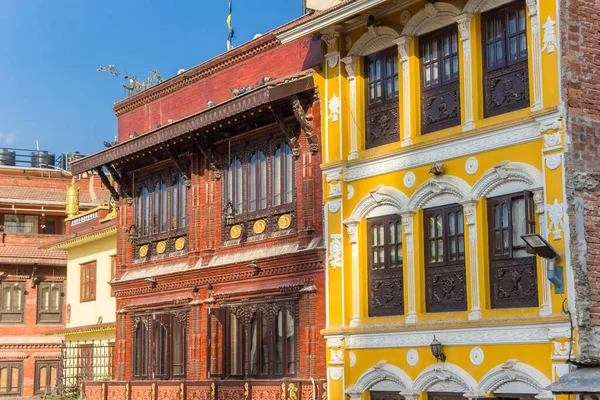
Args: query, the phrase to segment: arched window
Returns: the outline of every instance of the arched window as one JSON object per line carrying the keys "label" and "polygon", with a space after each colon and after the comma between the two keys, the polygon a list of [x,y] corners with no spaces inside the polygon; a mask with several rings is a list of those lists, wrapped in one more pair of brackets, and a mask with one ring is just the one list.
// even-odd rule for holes
{"label": "arched window", "polygon": [[139,378],[147,376],[147,365],[148,359],[147,355],[148,337],[148,333],[147,328],[144,322],[139,322],[136,328],[134,336],[135,342],[133,348],[134,355],[133,353],[134,364],[133,369],[135,377]]}

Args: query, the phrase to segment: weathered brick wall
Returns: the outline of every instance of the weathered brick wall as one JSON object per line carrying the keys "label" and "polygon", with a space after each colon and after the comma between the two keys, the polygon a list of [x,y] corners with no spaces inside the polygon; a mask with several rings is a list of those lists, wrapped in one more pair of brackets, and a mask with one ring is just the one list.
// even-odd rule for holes
{"label": "weathered brick wall", "polygon": [[575,279],[576,314],[579,336],[579,361],[586,363],[600,364],[600,187],[600,0],[561,0],[560,5],[561,14],[562,70],[563,100],[565,104],[567,116],[566,121],[567,148],[565,159],[567,171],[567,197],[570,235],[571,261]]}

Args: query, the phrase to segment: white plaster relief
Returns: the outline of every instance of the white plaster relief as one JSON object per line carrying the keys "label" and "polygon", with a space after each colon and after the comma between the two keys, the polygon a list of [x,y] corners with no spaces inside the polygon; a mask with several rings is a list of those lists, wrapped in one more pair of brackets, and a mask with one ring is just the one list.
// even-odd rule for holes
{"label": "white plaster relief", "polygon": [[542,48],[542,52],[546,51],[548,55],[552,53],[556,50],[557,44],[557,39],[555,29],[556,24],[549,15],[547,19],[542,27],[543,29],[543,42],[544,44]]}
{"label": "white plaster relief", "polygon": [[423,391],[460,392],[462,393],[474,390],[477,384],[474,378],[467,372],[458,366],[447,362],[443,362],[432,365],[424,369],[415,380],[412,389],[416,391]]}
{"label": "white plaster relief", "polygon": [[340,210],[341,206],[341,200],[335,200],[327,202],[329,206],[329,210],[331,213],[335,213]]}
{"label": "white plaster relief", "polygon": [[338,170],[331,172],[327,173],[326,178],[326,182],[338,181],[342,180],[342,173],[338,168]]}
{"label": "white plaster relief", "polygon": [[540,131],[541,133],[545,133],[551,130],[556,130],[560,129],[561,125],[561,121],[558,117],[557,118],[550,120],[541,122],[540,125]]}
{"label": "white plaster relief", "polygon": [[356,365],[357,359],[355,353],[350,351],[349,354],[349,363],[350,367],[354,367]]}
{"label": "white plaster relief", "polygon": [[528,8],[531,26],[531,52],[532,56],[531,59],[533,82],[533,104],[532,111],[537,111],[543,109],[543,97],[542,93],[543,87],[543,81],[541,63],[541,56],[542,52],[540,48],[540,28],[537,0],[527,0],[526,3]]}
{"label": "white plaster relief", "polygon": [[473,157],[471,157],[466,160],[465,166],[465,170],[467,174],[472,175],[476,173],[478,169],[478,162],[477,158]]}
{"label": "white plaster relief", "polygon": [[492,392],[507,393],[528,393],[537,394],[551,383],[549,379],[542,373],[538,370],[526,364],[514,360],[511,360],[501,365],[492,368],[480,381],[477,388],[479,392],[487,394]]}
{"label": "white plaster relief", "polygon": [[339,52],[335,51],[337,52],[332,52],[328,53],[325,55],[327,66],[331,69],[335,68],[337,65],[340,57]]}
{"label": "white plaster relief", "polygon": [[404,26],[408,23],[411,17],[411,14],[409,10],[405,10],[401,13],[400,18],[400,23]]}
{"label": "white plaster relief", "polygon": [[400,368],[394,365],[389,364],[386,360],[382,360],[370,368],[367,369],[358,379],[355,384],[350,385],[345,391],[352,399],[357,398],[358,400],[365,390],[370,390],[376,388],[381,391],[380,383],[385,382],[388,389],[396,391],[405,390],[413,386],[413,382],[407,374]]}
{"label": "white plaster relief", "polygon": [[329,193],[328,198],[334,198],[341,197],[342,193],[341,192],[341,182],[336,182],[338,183],[329,183]]}
{"label": "white plaster relief", "polygon": [[481,365],[484,359],[484,354],[482,349],[478,347],[475,347],[471,349],[470,354],[470,359],[473,365],[477,365],[475,366]]}
{"label": "white plaster relief", "polygon": [[335,27],[334,28],[328,31],[322,32],[321,36],[321,40],[322,40],[327,44],[328,48],[332,48],[333,49],[337,48],[337,43],[340,36],[339,28]]}
{"label": "white plaster relief", "polygon": [[551,339],[570,339],[571,337],[571,330],[569,326],[565,326],[563,327],[556,327],[552,328],[552,327],[548,329],[548,338]]}
{"label": "white plaster relief", "polygon": [[328,119],[329,119],[333,122],[337,122],[341,113],[341,102],[339,97],[334,93],[330,99],[328,103],[329,112]]}
{"label": "white plaster relief", "polygon": [[464,13],[456,19],[460,33],[463,50],[463,54],[462,67],[464,72],[461,77],[465,93],[463,107],[465,115],[465,121],[462,130],[463,132],[475,129],[472,90],[473,92],[472,75],[472,65],[471,48],[470,31],[472,16],[470,13]]}
{"label": "white plaster relief", "polygon": [[561,233],[563,226],[564,207],[563,203],[559,203],[556,197],[554,203],[551,205],[546,205],[547,212],[550,219],[549,230],[553,235],[553,240],[559,240],[562,238]]}
{"label": "white plaster relief", "polygon": [[342,267],[342,244],[341,240],[342,236],[341,234],[330,234],[329,254],[328,261],[332,269],[336,269]]}
{"label": "white plaster relief", "polygon": [[406,188],[410,188],[415,185],[416,179],[414,173],[409,171],[404,176],[403,183],[404,181],[404,185]]}
{"label": "white plaster relief", "polygon": [[354,194],[354,189],[352,185],[348,184],[347,187],[348,194],[347,195],[347,199],[350,200],[353,198]]}
{"label": "white plaster relief", "polygon": [[406,266],[407,276],[407,286],[408,308],[405,323],[410,324],[417,323],[416,304],[415,269],[414,241],[413,230],[414,211],[408,211],[401,214],[401,221],[403,226],[405,246],[407,253],[407,257],[404,262]]}
{"label": "white plaster relief", "polygon": [[350,326],[357,327],[355,326],[360,326],[360,298],[359,275],[358,248],[358,225],[361,219],[348,219],[343,221],[346,226],[351,246],[352,274],[352,317],[350,321]]}
{"label": "white plaster relief", "polygon": [[468,317],[469,320],[478,320],[482,319],[482,316],[480,304],[480,293],[478,259],[477,223],[476,209],[477,201],[470,200],[463,203],[463,209],[468,229],[469,239],[469,258],[468,263],[470,275],[471,308]]}
{"label": "white plaster relief", "polygon": [[551,356],[552,360],[567,360],[570,352],[571,346],[570,342],[566,341],[564,342],[554,341],[552,342],[553,348],[552,354]]}
{"label": "white plaster relief", "polygon": [[403,112],[402,116],[403,124],[403,136],[401,144],[402,147],[409,146],[412,144],[411,130],[411,88],[409,54],[409,48],[411,37],[407,36],[403,36],[393,41],[397,46],[402,66],[402,85],[403,107]]}
{"label": "white plaster relief", "polygon": [[560,131],[550,134],[545,134],[543,135],[544,143],[544,150],[545,152],[551,150],[558,149],[562,148],[562,143],[561,139],[562,131]]}
{"label": "white plaster relief", "polygon": [[549,169],[554,170],[558,168],[560,166],[562,157],[561,154],[554,154],[546,157],[546,165],[547,165]]}
{"label": "white plaster relief", "polygon": [[329,363],[330,365],[343,364],[344,360],[344,350],[342,349],[330,349],[330,359]]}
{"label": "white plaster relief", "polygon": [[344,367],[328,367],[329,375],[332,380],[337,381],[342,377],[344,369],[342,368]]}
{"label": "white plaster relief", "polygon": [[350,153],[348,156],[348,160],[353,160],[358,158],[358,154],[357,145],[358,141],[357,134],[357,124],[356,120],[357,110],[356,101],[357,97],[356,88],[356,63],[359,56],[349,56],[340,60],[345,64],[345,68],[347,73],[347,79],[349,84],[350,100],[350,112],[352,117],[350,124]]}
{"label": "white plaster relief", "polygon": [[407,353],[406,360],[407,358],[407,362],[410,366],[414,366],[418,363],[419,357],[419,355],[416,349],[410,349]]}

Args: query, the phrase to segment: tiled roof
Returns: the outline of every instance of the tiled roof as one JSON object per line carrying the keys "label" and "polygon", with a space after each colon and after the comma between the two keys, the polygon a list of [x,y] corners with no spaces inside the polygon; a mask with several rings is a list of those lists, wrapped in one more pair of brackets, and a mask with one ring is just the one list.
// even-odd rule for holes
{"label": "tiled roof", "polygon": [[[36,187],[8,186],[4,185],[0,185],[0,201],[7,200],[26,200],[41,201],[58,202],[62,204],[66,204],[66,189],[58,188]],[[89,192],[81,190],[80,193],[80,203],[94,204],[99,203],[103,200],[107,200],[108,196],[104,199],[105,191],[101,190],[97,190],[98,194],[102,198],[93,200],[92,199]]]}
{"label": "tiled roof", "polygon": [[63,250],[58,250],[48,251],[40,249],[34,246],[22,246],[12,245],[10,246],[0,247],[0,264],[52,265],[61,266],[67,266],[67,252]]}

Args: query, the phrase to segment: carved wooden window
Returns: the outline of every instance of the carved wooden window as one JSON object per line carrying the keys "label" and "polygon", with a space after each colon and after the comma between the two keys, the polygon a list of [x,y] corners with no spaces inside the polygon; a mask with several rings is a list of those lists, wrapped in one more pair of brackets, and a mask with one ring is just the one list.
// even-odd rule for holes
{"label": "carved wooden window", "polygon": [[133,333],[132,338],[132,374],[134,379],[185,379],[186,375],[187,327],[187,310],[174,310],[172,311],[136,315],[132,316]]}
{"label": "carved wooden window", "polygon": [[21,396],[23,373],[23,362],[0,362],[0,396],[11,395]]}
{"label": "carved wooden window", "polygon": [[425,222],[425,244],[426,300],[426,308],[427,312],[463,311],[467,309],[466,296],[464,234],[464,219],[462,205],[450,205],[424,210]]}
{"label": "carved wooden window", "polygon": [[96,299],[96,261],[81,264],[80,269],[80,301],[83,302],[92,301]]}
{"label": "carved wooden window", "polygon": [[58,382],[59,361],[36,361],[35,364],[34,389],[34,394],[39,395],[47,393],[51,393],[56,386]]}
{"label": "carved wooden window", "polygon": [[421,130],[423,134],[455,126],[460,124],[460,91],[458,45],[458,27],[454,25],[420,37],[419,38],[421,69]]}
{"label": "carved wooden window", "polygon": [[482,14],[482,31],[484,82],[484,116],[489,117],[527,107],[530,103],[529,90],[526,12],[524,1],[517,1],[505,7],[492,10]]}
{"label": "carved wooden window", "polygon": [[249,303],[222,306],[224,308],[213,308],[208,310],[208,328],[209,336],[207,352],[210,356],[208,362],[208,377],[266,378],[293,377],[298,375],[298,352],[297,301],[291,301],[275,302]]}
{"label": "carved wooden window", "polygon": [[369,316],[403,315],[404,311],[403,299],[402,242],[402,227],[399,215],[391,215],[368,219],[369,276]]}
{"label": "carved wooden window", "polygon": [[229,203],[233,209],[233,214],[240,217],[235,219],[234,223],[238,223],[244,219],[268,215],[273,211],[287,209],[294,201],[295,163],[290,146],[281,139],[277,138],[270,142],[257,145],[254,149],[244,148],[232,149],[233,153],[229,168],[225,176],[223,200],[223,209],[227,212]]}
{"label": "carved wooden window", "polygon": [[43,282],[38,284],[37,319],[37,323],[55,323],[57,324],[62,323],[63,315],[63,284],[56,282]]}
{"label": "carved wooden window", "polygon": [[538,291],[536,258],[527,252],[525,241],[521,240],[521,235],[535,232],[535,222],[532,193],[527,191],[523,193],[518,193],[488,199],[488,218],[490,262],[491,304],[492,308],[538,307]]}
{"label": "carved wooden window", "polygon": [[187,226],[187,189],[184,177],[173,170],[168,170],[136,181],[136,214],[135,219],[142,242],[163,239],[173,236],[183,235]]}
{"label": "carved wooden window", "polygon": [[14,282],[4,281],[0,286],[0,294],[2,302],[0,308],[0,324],[13,323],[24,323],[25,297],[25,282]]}
{"label": "carved wooden window", "polygon": [[396,46],[365,57],[365,64],[366,114],[366,129],[365,144],[367,149],[394,142],[399,141],[398,92],[398,56]]}

